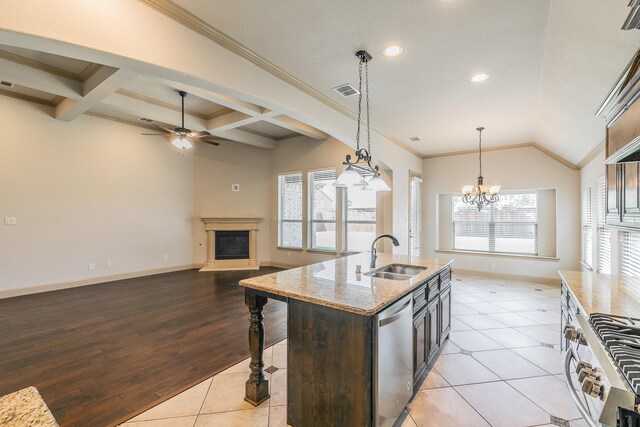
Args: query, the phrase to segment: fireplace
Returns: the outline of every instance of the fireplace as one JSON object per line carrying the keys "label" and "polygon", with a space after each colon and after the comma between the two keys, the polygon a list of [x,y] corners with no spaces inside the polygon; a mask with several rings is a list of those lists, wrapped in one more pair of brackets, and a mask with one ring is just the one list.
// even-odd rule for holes
{"label": "fireplace", "polygon": [[217,231],[215,234],[215,260],[224,260],[249,259],[249,230],[234,230],[232,231]]}
{"label": "fireplace", "polygon": [[245,270],[256,270],[260,267],[257,252],[257,243],[258,225],[262,218],[248,216],[244,217],[208,217],[202,218],[207,236],[207,241],[206,263],[200,271]]}

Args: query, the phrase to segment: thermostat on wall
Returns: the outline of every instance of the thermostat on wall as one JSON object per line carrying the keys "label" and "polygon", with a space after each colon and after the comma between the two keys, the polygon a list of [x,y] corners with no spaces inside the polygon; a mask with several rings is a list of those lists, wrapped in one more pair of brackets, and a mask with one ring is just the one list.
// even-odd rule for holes
{"label": "thermostat on wall", "polygon": [[234,192],[236,192],[240,191],[240,185],[238,184],[232,184],[231,186],[231,190]]}

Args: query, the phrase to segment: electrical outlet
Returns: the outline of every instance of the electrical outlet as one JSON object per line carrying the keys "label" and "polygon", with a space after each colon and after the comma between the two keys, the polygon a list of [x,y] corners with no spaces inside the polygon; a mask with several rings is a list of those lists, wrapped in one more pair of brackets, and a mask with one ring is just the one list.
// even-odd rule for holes
{"label": "electrical outlet", "polygon": [[4,225],[16,225],[16,218],[14,217],[5,217],[4,220]]}
{"label": "electrical outlet", "polygon": [[111,261],[107,261],[106,263],[106,267],[109,268],[113,267],[112,266],[112,262]]}
{"label": "electrical outlet", "polygon": [[169,255],[164,255],[164,261],[168,261],[169,259]]}
{"label": "electrical outlet", "polygon": [[490,269],[493,270],[495,270],[495,263],[491,263],[490,265]]}
{"label": "electrical outlet", "polygon": [[95,263],[89,263],[88,266],[88,270],[95,270]]}

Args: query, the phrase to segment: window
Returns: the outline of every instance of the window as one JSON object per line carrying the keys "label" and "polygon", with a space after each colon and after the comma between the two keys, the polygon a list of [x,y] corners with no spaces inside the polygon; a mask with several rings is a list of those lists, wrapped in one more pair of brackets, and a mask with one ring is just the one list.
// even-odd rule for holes
{"label": "window", "polygon": [[597,214],[597,272],[604,274],[611,274],[611,237],[609,229],[606,226],[606,182],[604,176],[598,183]]}
{"label": "window", "polygon": [[624,231],[619,232],[620,238],[620,269],[621,275],[631,277],[640,277],[640,232]]}
{"label": "window", "polygon": [[278,184],[279,204],[278,218],[279,224],[279,232],[278,245],[281,247],[298,248],[302,248],[302,224],[303,204],[302,200],[303,194],[302,173],[295,173],[291,174],[280,175]]}
{"label": "window", "polygon": [[417,176],[411,176],[410,181],[410,213],[411,217],[410,228],[410,256],[421,256],[421,196],[422,188],[422,179]]}
{"label": "window", "polygon": [[592,231],[592,211],[591,187],[586,187],[583,193],[582,224],[582,261],[591,268],[593,260]]}
{"label": "window", "polygon": [[332,185],[336,178],[336,171],[335,170],[328,170],[309,172],[308,177],[308,202],[309,248],[320,250],[336,250],[336,202],[337,188]]}
{"label": "window", "polygon": [[362,190],[354,188],[344,189],[344,197],[345,239],[344,246],[347,251],[356,251],[360,252],[369,251],[372,242],[376,235],[376,192],[371,190]]}
{"label": "window", "polygon": [[480,211],[474,206],[464,203],[461,196],[452,196],[452,224],[453,250],[481,251],[485,252],[538,255],[538,193],[534,192],[517,192],[501,194],[498,202],[483,207]]}

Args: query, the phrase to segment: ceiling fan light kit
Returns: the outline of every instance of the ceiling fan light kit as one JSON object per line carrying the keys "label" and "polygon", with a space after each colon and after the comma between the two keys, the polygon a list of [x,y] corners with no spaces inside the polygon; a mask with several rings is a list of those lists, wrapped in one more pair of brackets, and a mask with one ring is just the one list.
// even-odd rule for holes
{"label": "ceiling fan light kit", "polygon": [[500,200],[498,194],[501,188],[501,185],[484,184],[484,179],[482,175],[482,157],[481,138],[484,127],[479,127],[475,129],[479,132],[479,175],[477,179],[477,185],[463,185],[461,188],[463,202],[471,205],[475,205],[479,211],[481,210],[484,205],[494,203]]}
{"label": "ceiling fan light kit", "polygon": [[160,134],[142,134],[145,135],[161,135],[168,136],[172,144],[177,148],[181,150],[189,149],[193,147],[193,142],[201,142],[216,146],[220,145],[219,140],[221,139],[215,137],[206,131],[195,132],[185,128],[184,118],[185,120],[184,104],[187,93],[184,91],[177,91],[181,98],[181,126],[177,127],[164,123],[148,119],[139,119],[151,124],[168,133]]}
{"label": "ceiling fan light kit", "polygon": [[[359,188],[363,190],[386,191],[390,191],[391,189],[381,176],[377,165],[372,164],[372,160],[370,134],[368,72],[368,63],[372,60],[372,56],[365,50],[360,50],[355,54],[359,59],[359,66],[358,111],[356,140],[355,161],[352,161],[352,154],[347,154],[343,163],[344,169],[333,184],[334,186],[342,188]],[[365,92],[366,96],[365,100],[367,140],[367,148],[360,146],[360,134],[362,118],[362,108],[363,98],[362,96],[363,70],[364,69]]]}

